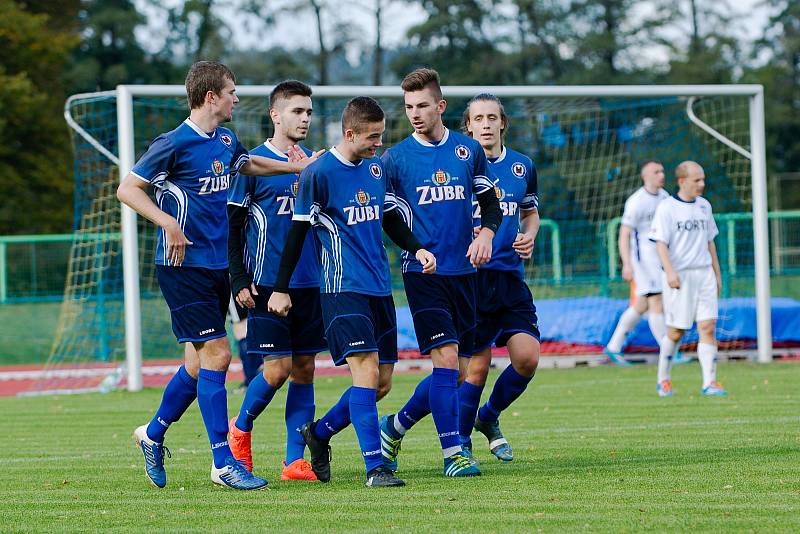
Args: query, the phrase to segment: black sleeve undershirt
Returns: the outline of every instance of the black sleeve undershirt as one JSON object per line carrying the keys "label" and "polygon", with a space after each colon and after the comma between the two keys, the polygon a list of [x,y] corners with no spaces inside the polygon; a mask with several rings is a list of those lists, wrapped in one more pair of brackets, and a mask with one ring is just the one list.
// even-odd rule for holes
{"label": "black sleeve undershirt", "polygon": [[281,258],[277,275],[273,291],[283,293],[288,293],[290,280],[301,255],[306,235],[311,226],[310,222],[293,220],[290,228]]}
{"label": "black sleeve undershirt", "polygon": [[502,213],[498,199],[493,189],[488,190],[476,195],[477,200],[480,206],[481,214],[481,227],[489,229],[496,233],[502,221]]}
{"label": "black sleeve undershirt", "polygon": [[402,249],[414,254],[423,247],[419,241],[413,234],[404,221],[397,209],[384,212],[382,226],[384,231],[393,242]]}
{"label": "black sleeve undershirt", "polygon": [[240,206],[230,204],[227,206],[229,230],[228,241],[228,258],[232,292],[235,297],[242,289],[247,288],[251,285],[252,279],[246,271],[244,264],[244,254],[243,231],[247,219],[248,209]]}

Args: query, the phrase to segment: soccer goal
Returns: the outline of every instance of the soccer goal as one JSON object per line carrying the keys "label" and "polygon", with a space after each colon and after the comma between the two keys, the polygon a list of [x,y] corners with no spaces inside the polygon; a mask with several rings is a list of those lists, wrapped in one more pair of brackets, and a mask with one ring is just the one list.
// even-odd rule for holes
{"label": "soccer goal", "polygon": [[[667,169],[667,191],[675,192],[674,167],[689,158],[704,166],[707,177],[706,194],[713,205],[721,235],[716,239],[724,276],[718,331],[722,351],[745,351],[763,363],[772,359],[768,216],[765,155],[763,89],[760,85],[688,86],[444,87],[447,126],[457,130],[466,100],[479,92],[492,92],[503,99],[510,121],[505,144],[531,156],[538,168],[541,224],[533,259],[526,265],[526,276],[538,307],[544,354],[597,354],[610,335],[617,317],[627,306],[630,288],[621,278],[616,242],[624,200],[641,184],[637,169],[641,160],[659,159]],[[67,101],[65,115],[73,133],[75,157],[75,239],[50,369],[80,368],[88,362],[104,362],[119,369],[104,385],[126,384],[131,391],[142,388],[142,359],[175,359],[182,354],[171,333],[168,310],[159,292],[154,273],[155,227],[118,203],[113,192],[155,135],[172,129],[188,115],[183,86],[119,86],[116,91],[74,96]],[[306,145],[313,148],[330,147],[340,136],[339,115],[348,98],[359,95],[375,96],[387,111],[386,147],[410,134],[399,87],[314,87],[314,119]],[[231,126],[246,146],[255,147],[269,137],[271,127],[266,111],[270,87],[239,85],[236,91],[240,98]],[[643,322],[628,341],[629,350],[655,353],[655,343]],[[405,298],[396,268],[393,275],[401,341],[414,335],[403,331]],[[790,296],[794,272],[784,271],[786,296]],[[690,333],[685,342],[697,341]]]}

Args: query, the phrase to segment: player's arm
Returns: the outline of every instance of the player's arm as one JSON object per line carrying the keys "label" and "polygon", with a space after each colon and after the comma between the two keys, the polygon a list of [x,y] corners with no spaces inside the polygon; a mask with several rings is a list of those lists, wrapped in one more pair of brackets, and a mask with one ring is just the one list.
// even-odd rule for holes
{"label": "player's arm", "polygon": [[540,217],[537,209],[521,210],[520,230],[512,246],[522,259],[529,259],[532,255],[534,244],[540,228]]}
{"label": "player's arm", "polygon": [[269,176],[295,173],[299,173],[326,151],[324,149],[313,153],[311,156],[295,161],[282,161],[255,155],[251,155],[248,161],[243,164],[239,170],[243,174],[257,176]]}
{"label": "player's arm", "polygon": [[493,188],[490,188],[476,194],[476,198],[480,207],[481,213],[481,230],[470,245],[467,251],[466,256],[470,258],[470,262],[475,268],[485,264],[491,259],[492,251],[492,240],[502,221],[502,213],[499,202]]}
{"label": "player's arm", "polygon": [[228,243],[228,259],[232,290],[238,304],[243,307],[252,308],[256,306],[252,296],[257,293],[251,277],[247,272],[244,265],[244,245],[243,232],[248,216],[248,208],[234,204],[229,203],[227,208],[229,232]]}
{"label": "player's arm", "polygon": [[436,269],[436,259],[434,255],[422,247],[422,245],[406,224],[396,208],[384,212],[382,223],[383,230],[387,235],[396,245],[402,249],[412,253],[422,265],[424,274],[433,274]]}
{"label": "player's arm", "polygon": [[150,183],[131,173],[122,180],[117,190],[117,199],[131,208],[143,217],[164,229],[165,237],[168,245],[167,258],[175,266],[181,265],[185,255],[185,247],[192,244],[184,235],[178,222],[174,217],[164,212],[157,206],[146,192],[146,188]]}
{"label": "player's arm", "polygon": [[669,256],[668,245],[662,241],[656,241],[656,249],[666,275],[669,287],[674,288],[680,288],[680,279],[671,262]]}
{"label": "player's arm", "polygon": [[622,264],[622,276],[625,281],[629,282],[633,280],[633,276],[630,249],[630,244],[631,228],[623,223],[620,227],[618,241],[618,248]]}
{"label": "player's arm", "polygon": [[721,270],[718,258],[718,256],[715,244],[713,240],[708,242],[708,248],[711,258],[712,264],[712,268],[714,272],[717,284],[718,294],[718,298],[721,292],[721,285],[722,281],[721,276]]}
{"label": "player's arm", "polygon": [[293,220],[290,228],[281,258],[273,292],[268,301],[268,311],[281,316],[286,316],[291,307],[291,301],[288,293],[290,281],[301,255],[306,235],[311,225],[309,220]]}

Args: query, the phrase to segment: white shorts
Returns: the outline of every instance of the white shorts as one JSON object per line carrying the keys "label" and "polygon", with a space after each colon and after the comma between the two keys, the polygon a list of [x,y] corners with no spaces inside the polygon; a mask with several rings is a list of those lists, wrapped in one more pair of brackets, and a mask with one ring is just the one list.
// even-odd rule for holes
{"label": "white shorts", "polygon": [[666,274],[662,274],[664,291],[663,298],[666,325],[677,329],[686,330],[690,329],[695,321],[700,322],[718,318],[718,299],[716,278],[713,269],[709,266],[703,268],[679,270],[678,275],[680,279],[680,289],[670,288],[667,282]]}
{"label": "white shorts", "polygon": [[662,277],[663,271],[659,260],[656,258],[649,260],[632,261],[632,265],[635,288],[635,294],[638,296],[661,294],[663,290],[662,285]]}

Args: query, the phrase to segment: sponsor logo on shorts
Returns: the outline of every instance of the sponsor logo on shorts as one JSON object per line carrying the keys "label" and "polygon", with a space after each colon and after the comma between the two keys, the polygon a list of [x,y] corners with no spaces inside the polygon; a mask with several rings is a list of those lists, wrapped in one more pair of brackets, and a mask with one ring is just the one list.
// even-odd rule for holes
{"label": "sponsor logo on shorts", "polygon": [[445,336],[445,333],[441,332],[443,333],[439,333],[432,336],[431,337],[430,339],[433,340],[440,338]]}
{"label": "sponsor logo on shorts", "polygon": [[199,335],[204,335],[212,333],[216,331],[216,329],[214,328],[209,329],[203,330],[199,332]]}
{"label": "sponsor logo on shorts", "polygon": [[358,346],[365,345],[365,341],[361,340],[363,341],[350,342],[349,345],[350,346]]}
{"label": "sponsor logo on shorts", "polygon": [[260,349],[261,348],[274,348],[274,344],[270,343],[259,344]]}
{"label": "sponsor logo on shorts", "polygon": [[469,159],[471,153],[469,148],[464,145],[458,145],[455,149],[455,154],[461,161]]}

